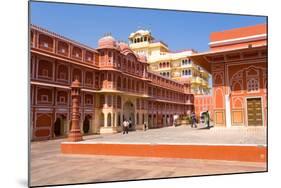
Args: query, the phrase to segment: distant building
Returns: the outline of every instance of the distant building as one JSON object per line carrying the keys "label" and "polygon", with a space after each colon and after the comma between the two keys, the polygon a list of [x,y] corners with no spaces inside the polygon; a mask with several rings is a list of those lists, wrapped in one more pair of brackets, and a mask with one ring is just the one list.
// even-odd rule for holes
{"label": "distant building", "polygon": [[157,73],[165,77],[184,83],[191,83],[191,92],[195,94],[209,94],[210,89],[209,84],[209,74],[203,68],[193,63],[189,57],[196,52],[191,49],[174,52],[170,51],[167,44],[161,41],[156,41],[149,30],[139,30],[135,32],[130,34],[129,38],[130,42],[130,48],[138,54],[143,55],[147,57],[147,61],[149,65],[149,70]]}
{"label": "distant building", "polygon": [[225,126],[229,127],[234,126],[267,126],[267,69],[268,65],[267,58],[267,24],[260,24],[258,25],[211,33],[209,45],[210,49],[209,51],[197,54],[192,54],[190,57],[192,61],[204,68],[212,74],[213,82],[212,91],[213,99],[213,118],[216,126]]}

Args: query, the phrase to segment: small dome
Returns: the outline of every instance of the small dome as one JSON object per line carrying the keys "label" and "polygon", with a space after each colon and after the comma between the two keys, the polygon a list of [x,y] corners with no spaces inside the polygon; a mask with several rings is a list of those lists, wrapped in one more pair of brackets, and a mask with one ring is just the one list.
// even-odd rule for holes
{"label": "small dome", "polygon": [[130,34],[129,38],[133,38],[134,37],[138,34],[143,36],[146,35],[151,35],[150,31],[141,29],[139,30],[137,30],[137,31]]}
{"label": "small dome", "polygon": [[102,38],[98,41],[98,47],[101,48],[113,48],[117,47],[116,42],[116,40],[111,36],[106,36]]}

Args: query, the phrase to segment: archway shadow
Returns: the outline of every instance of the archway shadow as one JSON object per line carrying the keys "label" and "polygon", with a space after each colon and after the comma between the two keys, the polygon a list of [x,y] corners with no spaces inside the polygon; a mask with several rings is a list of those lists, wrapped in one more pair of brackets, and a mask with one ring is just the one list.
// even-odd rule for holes
{"label": "archway shadow", "polygon": [[200,130],[204,130],[214,128],[213,124],[212,126],[211,124],[208,128],[207,126],[205,127],[197,128]]}

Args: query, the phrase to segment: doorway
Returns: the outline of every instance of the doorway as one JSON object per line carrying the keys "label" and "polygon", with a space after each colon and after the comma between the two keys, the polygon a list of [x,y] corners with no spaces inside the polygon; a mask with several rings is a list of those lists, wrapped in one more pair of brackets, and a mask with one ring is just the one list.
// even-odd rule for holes
{"label": "doorway", "polygon": [[55,122],[54,125],[54,135],[55,137],[59,137],[64,135],[64,125],[66,118],[65,116],[61,115],[57,117]]}
{"label": "doorway", "polygon": [[247,101],[247,112],[248,122],[248,126],[262,126],[263,124],[262,111],[262,107],[261,98],[248,98]]}
{"label": "doorway", "polygon": [[123,120],[127,120],[132,122],[132,126],[131,129],[134,129],[135,127],[135,111],[133,103],[131,101],[127,101],[124,105],[123,108],[123,112],[124,116]]}
{"label": "doorway", "polygon": [[90,122],[91,116],[90,115],[86,115],[84,120],[83,123],[83,130],[84,134],[88,134],[90,131]]}

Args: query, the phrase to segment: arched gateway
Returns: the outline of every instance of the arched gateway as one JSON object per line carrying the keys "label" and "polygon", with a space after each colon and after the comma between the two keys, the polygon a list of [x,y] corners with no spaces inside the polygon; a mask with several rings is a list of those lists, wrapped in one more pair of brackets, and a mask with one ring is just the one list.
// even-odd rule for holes
{"label": "arched gateway", "polygon": [[129,119],[132,123],[132,127],[129,129],[135,129],[136,122],[135,121],[135,109],[134,104],[130,101],[128,101],[124,103],[123,108],[123,120],[128,120],[129,122]]}
{"label": "arched gateway", "polygon": [[58,137],[66,135],[65,134],[65,130],[66,116],[62,115],[58,115],[55,122],[54,123],[54,127],[53,131],[54,137]]}

